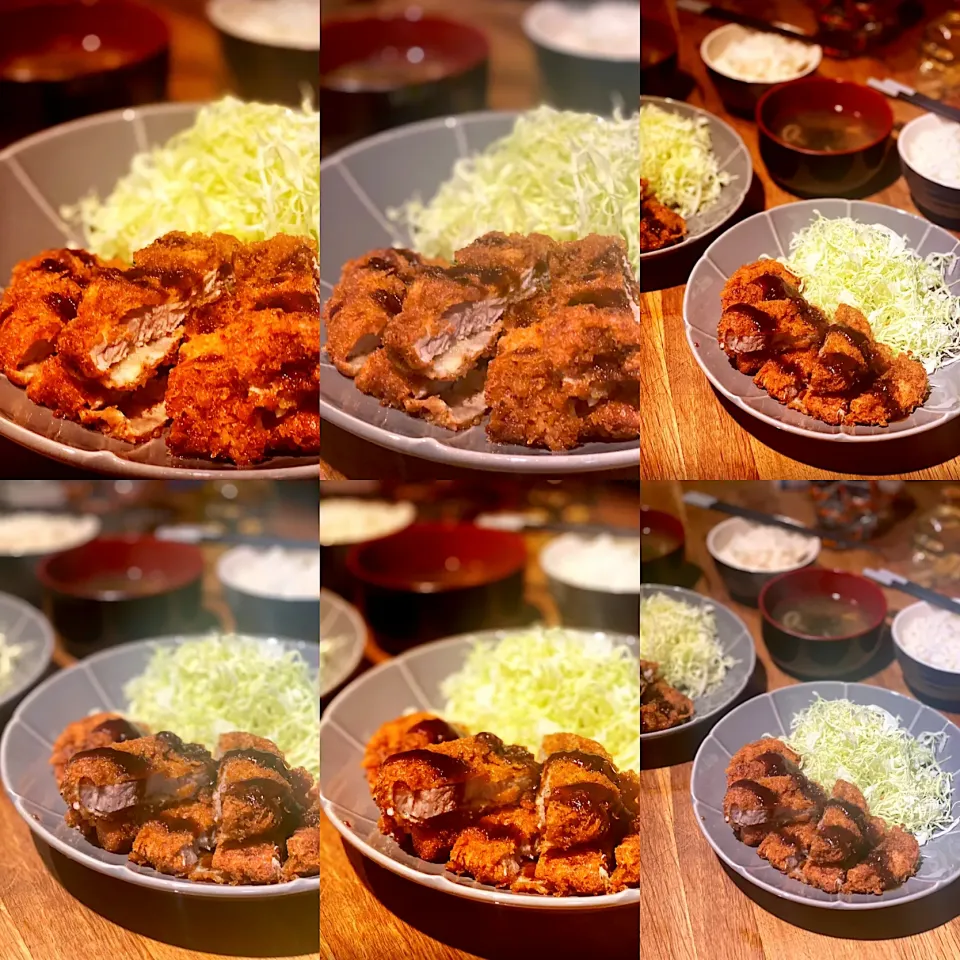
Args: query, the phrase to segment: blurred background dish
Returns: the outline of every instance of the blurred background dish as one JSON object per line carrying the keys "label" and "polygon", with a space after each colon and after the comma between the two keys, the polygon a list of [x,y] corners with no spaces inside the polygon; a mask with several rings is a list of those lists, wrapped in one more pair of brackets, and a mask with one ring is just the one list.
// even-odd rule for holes
{"label": "blurred background dish", "polygon": [[545,0],[529,6],[523,17],[524,32],[535,49],[540,73],[541,94],[544,101],[558,108],[607,114],[615,110],[629,114],[640,95],[641,85],[638,63],[641,59],[641,15],[637,4],[626,0],[600,0],[591,4],[553,0]]}
{"label": "blurred background dish", "polygon": [[865,186],[882,167],[888,151],[893,124],[893,113],[885,96],[864,85],[844,80],[808,77],[793,82],[776,86],[765,93],[757,103],[756,114],[761,156],[771,177],[791,192],[804,197],[831,197],[856,191]]}
{"label": "blurred background dish", "polygon": [[759,607],[763,618],[762,633],[770,655],[780,668],[795,676],[812,679],[835,679],[848,676],[868,664],[876,653],[884,637],[887,604],[883,591],[871,581],[857,574],[839,570],[810,567],[779,575],[764,586],[759,597]]}
{"label": "blurred background dish", "polygon": [[206,8],[209,19],[217,30],[226,62],[236,91],[245,99],[298,106],[306,97],[316,104],[319,93],[320,17],[320,0],[209,0]]}
{"label": "blurred background dish", "polygon": [[782,573],[808,566],[816,562],[821,546],[819,538],[797,534],[775,527],[766,527],[738,517],[732,517],[713,526],[706,537],[706,546],[732,598],[749,606],[757,606],[761,590],[767,582]]}
{"label": "blurred background dish", "polygon": [[486,107],[489,47],[485,34],[473,26],[443,17],[426,15],[417,7],[411,7],[402,15],[324,20],[322,27],[323,41],[320,53],[320,107],[323,114],[324,151],[330,152],[373,133],[436,116],[482,110]]}
{"label": "blurred background dish", "polygon": [[50,623],[41,613],[20,599],[5,593],[0,593],[0,723],[4,719],[10,708],[30,687],[39,680],[49,665],[54,650],[54,634]]}
{"label": "blurred background dish", "polygon": [[707,35],[700,45],[700,54],[709,75],[726,108],[734,113],[751,116],[761,96],[776,84],[792,81],[815,73],[822,62],[823,51],[818,45],[802,43],[776,34],[754,31],[740,25],[731,23],[719,27]]}
{"label": "blurred background dish", "polygon": [[923,602],[908,605],[899,611],[893,621],[891,631],[897,658],[908,686],[920,698],[942,708],[955,710],[960,704],[960,617]]}
{"label": "blurred background dish", "polygon": [[0,9],[0,136],[0,147],[46,127],[109,110],[165,100],[169,66],[169,33],[166,21],[151,8],[129,0],[45,0],[41,2],[4,4]]}
{"label": "blurred background dish", "polygon": [[641,554],[641,581],[651,583],[673,583],[684,565],[684,552],[685,534],[682,522],[671,514],[649,508],[641,503],[640,514]]}
{"label": "blurred background dish", "polygon": [[367,636],[366,624],[358,610],[332,591],[321,589],[320,596],[320,696],[325,697],[343,683],[354,671],[362,660]]}

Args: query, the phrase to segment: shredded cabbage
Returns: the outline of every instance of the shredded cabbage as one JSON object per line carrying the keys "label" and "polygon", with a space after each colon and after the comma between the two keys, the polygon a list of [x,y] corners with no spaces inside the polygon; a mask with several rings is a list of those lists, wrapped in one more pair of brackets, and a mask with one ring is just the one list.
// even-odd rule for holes
{"label": "shredded cabbage", "polygon": [[869,321],[875,338],[897,351],[908,351],[930,373],[960,354],[960,297],[951,295],[943,274],[958,259],[953,254],[931,254],[923,259],[908,247],[906,238],[879,224],[862,224],[850,218],[827,219],[818,213],[814,222],[791,238],[789,257],[778,259],[801,278],[804,297],[831,316],[841,302],[859,309]]}
{"label": "shredded cabbage", "polygon": [[941,768],[936,758],[946,742],[946,734],[926,732],[914,738],[899,724],[899,718],[876,706],[856,704],[848,700],[824,700],[818,697],[808,708],[795,715],[791,723],[791,735],[784,741],[800,755],[804,774],[830,792],[837,778],[857,785],[863,794],[871,813],[914,834],[920,844],[957,822],[952,813],[952,775]]}
{"label": "shredded cabbage", "polygon": [[490,231],[546,234],[559,241],[571,241],[590,234],[624,237],[635,269],[639,270],[639,152],[637,116],[609,118],[557,110],[544,106],[518,117],[512,132],[477,155],[457,161],[452,174],[427,204],[416,196],[400,208],[387,210],[389,218],[409,226],[415,248],[424,255],[452,258],[454,251]]}
{"label": "shredded cabbage", "polygon": [[186,741],[200,743],[213,750],[221,733],[242,730],[271,740],[280,748],[291,766],[303,766],[316,778],[319,774],[319,694],[317,680],[299,652],[254,638],[231,635],[212,635],[188,640],[176,646],[157,647],[143,673],[129,681],[123,690],[129,702],[128,715],[155,730],[169,729]]}
{"label": "shredded cabbage", "polygon": [[477,642],[460,671],[443,680],[442,691],[447,700],[444,713],[449,721],[465,725],[472,732],[490,731],[507,743],[524,745],[536,755],[546,734],[566,731],[598,741],[607,749],[620,769],[639,769],[639,727],[640,699],[638,661],[628,648],[600,635],[573,634],[560,628],[536,628],[506,635],[497,642]]}
{"label": "shredded cabbage", "polygon": [[131,260],[133,252],[172,230],[203,233],[226,232],[246,242],[265,239],[281,233],[319,238],[319,184],[320,138],[319,113],[305,105],[302,110],[243,101],[228,96],[201,109],[193,126],[174,135],[166,144],[135,156],[131,168],[105,201],[93,194],[60,211],[65,219],[82,227],[88,249],[102,256]]}
{"label": "shredded cabbage", "polygon": [[661,203],[677,211],[685,218],[692,216],[717,200],[723,186],[732,181],[732,175],[718,170],[718,160],[712,149],[708,123],[705,117],[688,118],[664,110],[652,104],[646,104],[640,107],[640,176],[649,182],[650,188]]}
{"label": "shredded cabbage", "polygon": [[715,616],[711,610],[675,599],[664,593],[655,593],[642,599],[640,607],[640,655],[643,659],[658,662],[663,679],[690,698],[698,698],[717,687],[722,682],[727,670],[738,661],[724,653],[717,639]]}
{"label": "shredded cabbage", "polygon": [[17,662],[25,648],[21,645],[8,642],[5,634],[0,631],[0,693],[4,692],[11,684],[13,672]]}

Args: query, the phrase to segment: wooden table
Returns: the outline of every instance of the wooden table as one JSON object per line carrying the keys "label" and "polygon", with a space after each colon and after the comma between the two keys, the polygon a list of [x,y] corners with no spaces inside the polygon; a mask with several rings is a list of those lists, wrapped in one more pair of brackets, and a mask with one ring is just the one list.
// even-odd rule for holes
{"label": "wooden table", "polygon": [[[682,312],[685,279],[703,246],[679,265],[664,289],[644,293],[640,302],[644,334],[641,397],[644,420],[640,471],[643,479],[700,478],[704,479],[809,478],[889,474],[909,478],[957,479],[960,475],[960,421],[914,439],[852,446],[800,438],[768,426],[720,399],[698,366],[685,339]],[[760,158],[755,124],[750,120],[733,117],[726,112],[700,58],[699,44],[718,22],[681,12],[679,16],[680,67],[697,82],[689,100],[729,122],[743,139],[751,155],[756,176],[743,215],[798,199],[772,182]],[[923,24],[918,24],[872,56],[843,61],[824,59],[820,75],[864,82],[869,76],[892,76],[913,86],[919,57],[919,39]],[[918,213],[901,176],[894,147],[889,163],[864,198]],[[795,0],[775,0],[750,7],[769,19],[781,19],[812,30],[810,11]],[[899,101],[891,103],[898,127],[919,113],[916,109]],[[925,23],[947,4],[927,2]],[[663,282],[659,276],[643,285]],[[733,0],[731,7],[745,6]]]}
{"label": "wooden table", "polygon": [[[257,901],[232,901],[185,897],[142,888],[97,873],[69,859],[34,837],[4,792],[0,793],[0,960],[204,960],[216,957],[267,957],[303,960],[317,956],[319,932],[319,905],[316,893]],[[214,563],[222,548],[203,547],[206,561],[203,589],[203,607],[219,618],[225,630],[234,626],[214,571]],[[53,670],[75,662],[58,640]]]}
{"label": "wooden table", "polygon": [[[321,820],[321,865],[322,891],[320,908],[321,956],[324,960],[529,960],[542,957],[546,960],[637,960],[640,953],[638,911],[634,908],[584,913],[558,913],[497,907],[460,899],[412,883],[376,865],[346,844],[325,816]],[[536,558],[549,536],[528,535],[527,601],[540,610],[546,623],[557,624],[558,616]],[[612,493],[597,503],[592,516],[612,524],[637,525],[636,501]],[[385,656],[371,639],[362,671]]]}
{"label": "wooden table", "polygon": [[[960,924],[956,885],[917,904],[857,914],[818,910],[770,896],[725,869],[697,826],[690,799],[691,761],[641,772],[641,797],[643,850],[641,868],[643,960],[669,960],[698,957],[702,960],[842,960],[922,960],[960,956]],[[705,534],[723,515],[683,505],[679,498],[685,488],[704,490],[724,499],[812,521],[812,504],[805,495],[781,494],[757,484],[715,483],[643,483],[643,502],[678,515],[685,524],[687,559],[704,571],[696,589],[731,607],[746,622],[755,639],[760,667],[753,680],[766,673],[765,690],[798,682],[775,667],[762,641],[758,611],[731,602],[704,544]],[[863,550],[839,552],[823,549],[821,564],[858,571],[876,557]],[[877,542],[887,557],[902,556],[909,541],[915,513]],[[863,681],[910,695],[890,649],[885,666]],[[911,492],[921,507],[936,502],[939,492],[933,484],[911,484]],[[891,610],[906,606],[910,598],[888,591]],[[960,715],[947,714],[956,723]]]}

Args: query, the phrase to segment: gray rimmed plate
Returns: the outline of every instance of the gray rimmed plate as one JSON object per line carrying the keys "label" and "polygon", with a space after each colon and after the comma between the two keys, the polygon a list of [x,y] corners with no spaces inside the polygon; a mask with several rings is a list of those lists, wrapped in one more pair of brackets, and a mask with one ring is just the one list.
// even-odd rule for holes
{"label": "gray rimmed plate", "polygon": [[37,609],[23,600],[0,592],[0,632],[7,644],[21,647],[20,652],[14,661],[11,675],[8,682],[0,684],[0,710],[12,703],[33,685],[40,678],[50,662],[54,647],[54,633],[51,625],[45,616]]}
{"label": "gray rimmed plate", "polygon": [[[717,327],[721,315],[720,295],[723,285],[736,269],[763,256],[786,256],[791,237],[813,221],[817,210],[826,217],[850,217],[862,223],[880,223],[907,237],[910,247],[920,255],[956,252],[959,243],[948,231],[904,211],[873,202],[838,199],[817,199],[791,203],[758,213],[729,229],[709,246],[691,273],[684,295],[683,313],[687,338],[692,354],[714,387],[729,401],[752,416],[790,433],[832,441],[867,442],[906,437],[930,430],[960,415],[960,364],[951,363],[929,376],[931,392],[925,404],[908,417],[887,426],[833,426],[781,405],[732,366],[717,339]],[[960,294],[960,260],[951,266],[945,277],[952,294]]]}
{"label": "gray rimmed plate", "polygon": [[[260,886],[249,885],[227,886],[176,879],[130,862],[125,855],[108,853],[88,842],[79,832],[67,826],[63,819],[66,808],[60,795],[48,760],[54,740],[67,724],[94,712],[106,710],[124,712],[127,706],[123,685],[144,670],[155,645],[176,645],[186,637],[166,637],[129,644],[98,653],[48,678],[21,702],[7,725],[0,743],[0,779],[19,814],[39,838],[67,857],[99,872],[134,884],[175,893],[199,897],[266,898],[319,890],[319,877],[301,878],[283,883]],[[264,638],[264,642],[299,651],[314,672],[319,666],[318,644]]]}
{"label": "gray rimmed plate", "polygon": [[357,609],[331,590],[321,589],[320,598],[320,640],[330,642],[330,650],[322,657],[320,695],[325,696],[350,676],[362,660],[367,632],[366,623]]}
{"label": "gray rimmed plate", "polygon": [[688,234],[681,243],[641,254],[641,267],[651,267],[654,260],[667,257],[686,247],[727,223],[738,211],[749,189],[753,170],[750,155],[739,135],[727,123],[705,110],[677,100],[642,95],[640,105],[649,104],[689,119],[705,118],[710,133],[713,151],[717,158],[719,170],[733,175],[731,181],[723,187],[716,201],[700,212],[687,219]]}
{"label": "gray rimmed plate", "polygon": [[[55,127],[18,142],[0,152],[0,285],[5,284],[15,264],[48,248],[83,245],[83,236],[59,216],[63,204],[73,204],[93,190],[106,197],[120,177],[128,172],[135,154],[161,144],[192,123],[201,104],[160,104],[108,112]],[[77,424],[55,418],[50,411],[29,401],[24,391],[0,375],[0,435],[47,457],[79,468],[119,476],[194,479],[224,479],[226,475],[246,479],[315,478],[320,457],[274,457],[253,468],[175,457],[169,452],[162,437],[139,446],[115,440]]]}
{"label": "gray rimmed plate", "polygon": [[[440,713],[445,702],[440,689],[441,682],[460,668],[476,640],[497,640],[510,631],[476,632],[426,644],[367,671],[338,694],[321,719],[321,759],[320,802],[328,818],[347,842],[385,869],[421,885],[467,899],[520,908],[554,910],[592,910],[640,903],[637,888],[597,897],[554,897],[505,891],[447,872],[443,864],[429,863],[403,851],[394,840],[381,834],[377,828],[378,810],[372,800],[361,763],[366,743],[381,724],[414,709]],[[638,639],[624,635],[606,634],[635,651]]]}
{"label": "gray rimmed plate", "polygon": [[736,663],[728,669],[720,685],[705,695],[694,700],[694,715],[688,723],[667,729],[641,734],[641,741],[660,739],[685,732],[692,726],[715,717],[736,702],[748,683],[755,667],[756,655],[754,640],[745,624],[732,610],[703,595],[681,587],[653,584],[641,584],[641,605],[645,597],[660,593],[666,594],[677,600],[699,607],[714,614],[717,634],[717,641],[724,653],[735,658]]}
{"label": "gray rimmed plate", "polygon": [[948,740],[938,756],[943,769],[956,775],[960,772],[960,730],[938,712],[904,695],[868,684],[821,681],[784,687],[749,700],[720,720],[699,748],[692,771],[691,791],[697,822],[714,851],[737,874],[769,892],[795,902],[828,909],[867,910],[900,904],[932,894],[960,877],[960,829],[934,836],[922,847],[919,872],[900,887],[877,896],[860,894],[830,894],[784,875],[758,856],[756,850],[738,841],[723,816],[722,805],[726,788],[725,769],[730,757],[744,745],[766,734],[785,735],[789,730],[792,717],[819,696],[829,700],[846,698],[858,704],[876,705],[899,717],[902,725],[914,736],[927,732],[945,731]]}
{"label": "gray rimmed plate", "polygon": [[[456,161],[479,152],[512,130],[517,112],[482,112],[423,121],[370,137],[335,154],[321,163],[322,208],[321,213],[321,298],[325,301],[338,281],[344,263],[377,247],[412,246],[406,228],[389,220],[386,210],[398,207],[416,195],[428,201],[451,174]],[[483,423],[465,431],[453,432],[380,405],[377,400],[358,391],[350,378],[342,375],[322,356],[320,400],[321,418],[362,439],[405,454],[437,462],[486,471],[538,473],[575,473],[634,467],[639,464],[639,442],[587,443],[571,451],[553,452],[488,441]],[[321,346],[326,342],[325,328],[321,328]]]}

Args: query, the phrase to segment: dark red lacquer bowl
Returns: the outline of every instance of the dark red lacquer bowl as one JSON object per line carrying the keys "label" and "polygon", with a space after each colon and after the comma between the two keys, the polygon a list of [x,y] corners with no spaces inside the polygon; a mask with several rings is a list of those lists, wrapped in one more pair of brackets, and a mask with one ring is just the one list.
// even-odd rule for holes
{"label": "dark red lacquer bowl", "polygon": [[[811,679],[831,679],[844,677],[864,667],[877,652],[886,631],[887,602],[884,593],[875,583],[857,574],[818,567],[806,567],[780,575],[769,581],[759,595],[759,608],[763,617],[762,634],[772,658],[785,671],[796,676]],[[849,636],[826,638],[808,635],[789,629],[774,618],[772,613],[783,599],[816,596],[838,595],[857,603],[866,616],[867,626]]]}
{"label": "dark red lacquer bowl", "polygon": [[658,537],[663,543],[675,542],[675,547],[641,561],[641,581],[647,583],[675,583],[677,575],[683,567],[685,552],[685,532],[681,521],[670,514],[641,505],[640,516],[641,541],[645,537]]}
{"label": "dark red lacquer bowl", "polygon": [[[325,153],[329,153],[350,142],[382,130],[433,117],[482,110],[486,104],[489,47],[485,35],[474,27],[444,18],[423,15],[415,6],[396,17],[337,19],[323,21],[320,63],[321,84],[320,95]],[[337,81],[333,72],[349,64],[376,62],[389,57],[405,59],[420,66],[433,68],[430,79],[396,86],[373,82],[346,85]]]}
{"label": "dark red lacquer bowl", "polygon": [[[854,192],[863,187],[883,166],[890,144],[894,116],[885,96],[866,86],[843,80],[811,77],[776,86],[763,95],[757,105],[756,112],[761,156],[771,177],[791,192],[804,197],[838,196]],[[805,148],[786,141],[779,135],[785,124],[801,121],[812,113],[838,114],[849,122],[864,125],[870,137],[868,142],[847,150],[829,151]]]}
{"label": "dark red lacquer bowl", "polygon": [[348,553],[347,566],[358,586],[358,599],[368,622],[386,648],[394,648],[474,630],[514,626],[521,611],[526,550],[523,538],[517,534],[458,523],[418,523],[390,536],[356,546]]}
{"label": "dark red lacquer bowl", "polygon": [[200,609],[203,556],[196,546],[159,540],[143,536],[98,539],[44,559],[38,567],[38,577],[45,590],[49,614],[56,629],[73,653],[82,655],[123,642],[187,631],[196,623]]}
{"label": "dark red lacquer bowl", "polygon": [[0,6],[0,146],[38,130],[90,114],[165,100],[169,66],[169,32],[164,20],[151,9],[130,0],[32,0],[13,0]]}

